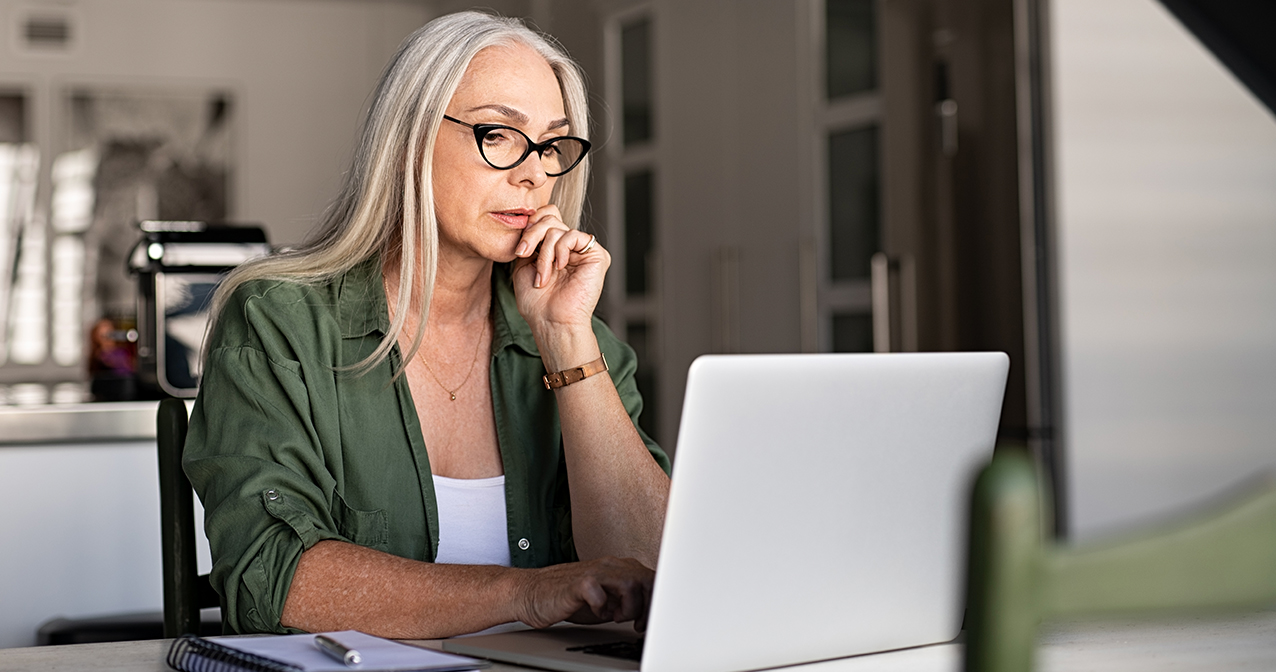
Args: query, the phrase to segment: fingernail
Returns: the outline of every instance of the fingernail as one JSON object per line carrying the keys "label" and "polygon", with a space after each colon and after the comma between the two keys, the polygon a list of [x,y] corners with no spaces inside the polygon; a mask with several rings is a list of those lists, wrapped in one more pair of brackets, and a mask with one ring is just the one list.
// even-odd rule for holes
{"label": "fingernail", "polygon": [[537,272],[534,279],[534,288],[541,288],[542,277],[541,273]]}
{"label": "fingernail", "polygon": [[528,244],[526,241],[522,241],[517,247],[515,252],[516,256],[522,256],[526,253],[528,248]]}

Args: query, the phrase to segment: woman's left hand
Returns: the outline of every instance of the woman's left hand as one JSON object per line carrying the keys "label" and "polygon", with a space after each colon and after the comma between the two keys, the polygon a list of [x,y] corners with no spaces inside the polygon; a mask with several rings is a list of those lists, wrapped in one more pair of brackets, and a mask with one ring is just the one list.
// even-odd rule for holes
{"label": "woman's left hand", "polygon": [[557,206],[550,204],[537,209],[516,248],[513,272],[513,282],[519,310],[539,340],[550,331],[591,329],[591,317],[600,297],[606,272],[610,264],[610,255],[591,235],[566,227]]}

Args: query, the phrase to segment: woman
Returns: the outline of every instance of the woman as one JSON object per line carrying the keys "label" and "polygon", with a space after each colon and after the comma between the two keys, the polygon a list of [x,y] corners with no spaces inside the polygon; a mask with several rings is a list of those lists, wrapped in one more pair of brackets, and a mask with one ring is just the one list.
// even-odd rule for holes
{"label": "woman", "polygon": [[634,384],[634,354],[592,316],[611,258],[594,237],[578,231],[588,167],[586,98],[579,69],[559,50],[514,20],[463,12],[433,21],[406,39],[379,84],[346,184],[316,241],[303,249],[240,268],[218,290],[201,391],[193,412],[184,466],[206,508],[206,528],[214,554],[213,582],[223,599],[225,624],[238,633],[352,629],[398,638],[446,637],[516,620],[539,628],[564,621],[645,620],[668,490],[667,457],[635,424],[642,405]]}

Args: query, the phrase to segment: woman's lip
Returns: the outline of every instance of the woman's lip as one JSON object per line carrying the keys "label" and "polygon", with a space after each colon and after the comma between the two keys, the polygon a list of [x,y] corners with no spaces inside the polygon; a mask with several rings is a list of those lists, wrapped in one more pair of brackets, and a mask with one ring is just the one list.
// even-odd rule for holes
{"label": "woman's lip", "polygon": [[513,228],[522,229],[527,227],[530,215],[530,213],[525,214],[521,211],[505,211],[501,212],[495,212],[491,213],[492,216],[507,226]]}

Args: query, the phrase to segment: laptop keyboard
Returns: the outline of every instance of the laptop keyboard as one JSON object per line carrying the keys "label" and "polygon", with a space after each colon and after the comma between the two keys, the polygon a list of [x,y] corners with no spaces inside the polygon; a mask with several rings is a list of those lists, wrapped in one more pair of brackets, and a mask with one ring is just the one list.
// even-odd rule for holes
{"label": "laptop keyboard", "polygon": [[592,655],[596,655],[641,662],[644,639],[640,639],[636,641],[618,641],[599,644],[570,647],[566,651],[574,651]]}

